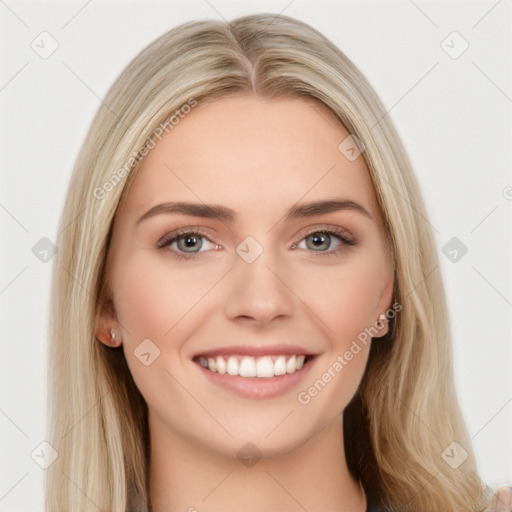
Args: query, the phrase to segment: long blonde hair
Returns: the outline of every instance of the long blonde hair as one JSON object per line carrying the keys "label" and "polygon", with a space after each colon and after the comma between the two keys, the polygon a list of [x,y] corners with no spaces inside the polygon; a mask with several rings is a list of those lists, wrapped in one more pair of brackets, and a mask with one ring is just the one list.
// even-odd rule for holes
{"label": "long blonde hair", "polygon": [[[142,511],[148,508],[148,434],[146,405],[134,383],[121,350],[108,349],[95,338],[96,317],[108,298],[108,250],[114,216],[136,173],[145,150],[156,142],[154,134],[186,105],[203,103],[225,95],[245,93],[264,97],[297,96],[317,100],[331,109],[349,132],[365,144],[364,156],[383,216],[394,261],[394,300],[403,307],[385,338],[373,344],[365,376],[356,396],[344,413],[346,451],[349,468],[367,489],[378,494],[390,510],[454,511],[483,509],[482,492],[470,443],[458,406],[453,379],[446,306],[436,250],[417,184],[399,138],[382,105],[364,76],[338,48],[310,26],[288,17],[263,14],[243,17],[230,22],[200,21],[184,24],[163,35],[140,53],[113,84],[96,115],[76,163],[63,212],[54,267],[51,308],[50,399],[50,442],[60,455],[48,470],[46,511]],[[453,453],[467,453],[467,459],[458,467],[449,463]]]}

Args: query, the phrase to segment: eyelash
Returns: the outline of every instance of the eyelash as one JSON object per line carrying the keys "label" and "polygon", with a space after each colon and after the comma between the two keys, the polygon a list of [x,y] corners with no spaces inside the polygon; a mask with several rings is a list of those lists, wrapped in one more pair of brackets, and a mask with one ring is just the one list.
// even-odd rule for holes
{"label": "eyelash", "polygon": [[[293,244],[294,250],[297,246],[297,245],[309,236],[315,234],[334,236],[342,242],[339,247],[333,250],[323,251],[319,251],[307,250],[315,256],[334,256],[338,254],[341,247],[345,245],[352,246],[356,245],[356,241],[352,238],[343,230],[339,230],[331,228],[320,229],[316,228],[309,231],[301,238],[297,244]],[[198,229],[188,228],[184,228],[164,235],[157,243],[156,245],[158,249],[162,249],[168,247],[179,238],[185,235],[197,235],[205,238],[212,243],[207,234]],[[172,250],[173,255],[179,259],[188,260],[194,259],[199,253],[190,253],[187,255],[179,251]]]}
{"label": "eyelash", "polygon": [[[179,238],[185,235],[198,235],[205,238],[209,239],[207,234],[199,229],[184,228],[179,230],[169,233],[163,236],[157,243],[157,248],[161,249],[165,248],[169,246]],[[194,259],[198,253],[191,253],[187,255],[178,251],[171,250],[172,254],[179,259],[188,260]]]}
{"label": "eyelash", "polygon": [[[356,245],[356,241],[344,230],[331,228],[316,228],[308,231],[299,241],[299,243],[301,242],[309,236],[313,234],[317,234],[333,236],[339,239],[341,243],[337,248],[326,251],[319,251],[307,250],[315,257],[337,256],[344,245],[345,246],[352,246]],[[293,244],[294,248],[296,248],[298,244]]]}

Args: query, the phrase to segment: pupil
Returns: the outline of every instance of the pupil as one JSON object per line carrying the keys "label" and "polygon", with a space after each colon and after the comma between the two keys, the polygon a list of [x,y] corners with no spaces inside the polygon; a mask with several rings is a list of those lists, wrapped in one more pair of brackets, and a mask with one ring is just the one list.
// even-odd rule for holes
{"label": "pupil", "polygon": [[198,237],[192,236],[188,236],[180,239],[181,244],[181,249],[186,251],[189,252],[195,252],[192,250],[196,249],[200,249],[201,245],[202,245],[201,242]]}
{"label": "pupil", "polygon": [[329,235],[321,234],[317,234],[315,235],[311,235],[311,240],[312,244],[315,249],[327,249],[330,243],[330,237]]}

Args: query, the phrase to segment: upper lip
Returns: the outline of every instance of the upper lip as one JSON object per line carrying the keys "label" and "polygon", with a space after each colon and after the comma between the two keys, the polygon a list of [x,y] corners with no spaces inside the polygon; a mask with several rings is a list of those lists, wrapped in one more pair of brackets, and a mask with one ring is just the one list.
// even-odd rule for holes
{"label": "upper lip", "polygon": [[316,354],[298,345],[282,345],[272,345],[260,346],[237,345],[225,347],[213,348],[196,353],[194,357],[207,356],[213,357],[220,356],[227,356],[236,355],[256,357],[271,355],[301,355],[312,356]]}

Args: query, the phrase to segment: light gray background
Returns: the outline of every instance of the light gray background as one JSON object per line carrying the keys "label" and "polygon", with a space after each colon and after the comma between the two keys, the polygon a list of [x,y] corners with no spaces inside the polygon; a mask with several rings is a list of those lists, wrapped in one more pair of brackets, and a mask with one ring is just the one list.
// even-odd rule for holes
{"label": "light gray background", "polygon": [[[512,480],[512,449],[511,320],[512,316],[511,243],[512,181],[511,170],[511,0],[468,2],[399,1],[395,2],[262,1],[114,2],[99,1],[27,2],[0,0],[2,59],[0,69],[1,141],[0,225],[2,240],[2,259],[0,271],[1,342],[0,428],[1,436],[0,511],[41,511],[44,471],[31,458],[31,453],[45,438],[45,371],[51,262],[43,263],[32,252],[32,248],[43,236],[55,241],[58,221],[73,163],[101,97],[124,67],[146,45],[178,23],[200,18],[230,18],[256,12],[282,12],[310,23],[337,44],[369,78],[397,126],[413,161],[436,233],[453,325],[455,370],[459,396],[478,459],[482,478],[493,487]],[[469,48],[456,60],[447,54],[440,43],[455,30],[469,43]],[[30,45],[45,30],[60,44],[51,57],[43,60]],[[454,264],[440,250],[454,236],[468,246],[468,253]],[[461,41],[451,39],[443,43],[459,50]]]}

